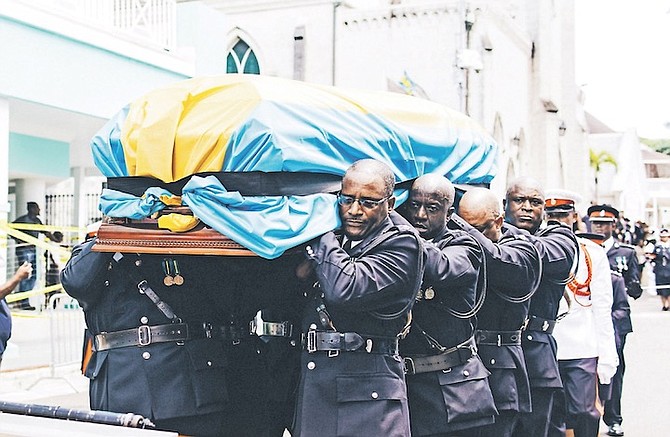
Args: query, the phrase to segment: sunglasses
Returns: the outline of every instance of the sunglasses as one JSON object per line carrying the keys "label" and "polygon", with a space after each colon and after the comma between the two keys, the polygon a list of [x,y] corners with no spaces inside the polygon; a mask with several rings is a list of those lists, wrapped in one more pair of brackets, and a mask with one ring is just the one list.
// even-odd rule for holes
{"label": "sunglasses", "polygon": [[352,206],[354,202],[358,202],[361,207],[367,209],[373,209],[380,205],[386,201],[391,197],[389,196],[385,197],[381,199],[357,198],[339,193],[337,197],[338,204],[342,206]]}

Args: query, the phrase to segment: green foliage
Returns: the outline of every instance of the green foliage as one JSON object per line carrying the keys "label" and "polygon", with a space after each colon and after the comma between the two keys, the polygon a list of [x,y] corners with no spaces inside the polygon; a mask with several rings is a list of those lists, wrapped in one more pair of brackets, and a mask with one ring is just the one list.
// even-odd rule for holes
{"label": "green foliage", "polygon": [[658,152],[670,155],[670,139],[653,139],[641,138],[640,141],[648,146],[654,150]]}
{"label": "green foliage", "polygon": [[605,151],[601,151],[597,152],[592,149],[589,149],[590,166],[594,169],[597,178],[598,173],[602,170],[602,166],[606,164],[613,165],[618,170],[618,164],[616,160],[613,155]]}

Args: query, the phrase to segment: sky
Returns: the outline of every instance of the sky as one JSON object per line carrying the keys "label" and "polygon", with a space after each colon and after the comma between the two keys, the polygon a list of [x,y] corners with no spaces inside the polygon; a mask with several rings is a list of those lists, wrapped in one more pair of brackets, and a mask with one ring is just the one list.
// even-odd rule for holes
{"label": "sky", "polygon": [[623,131],[634,128],[640,137],[670,139],[670,0],[575,0],[576,52],[576,82],[584,88],[586,111],[616,131]]}

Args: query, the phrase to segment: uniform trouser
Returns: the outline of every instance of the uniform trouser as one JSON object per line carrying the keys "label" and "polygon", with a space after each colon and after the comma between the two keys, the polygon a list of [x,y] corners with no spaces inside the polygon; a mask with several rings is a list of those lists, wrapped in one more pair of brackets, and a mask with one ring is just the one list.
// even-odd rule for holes
{"label": "uniform trouser", "polygon": [[[550,387],[531,387],[531,392],[532,412],[528,413],[521,413],[516,427],[513,433],[514,437],[544,437],[548,436],[549,426],[552,421],[552,414],[554,402],[564,402],[562,389]],[[554,419],[554,423],[560,423],[561,420]]]}
{"label": "uniform trouser", "polygon": [[557,432],[550,430],[550,435],[561,435],[565,428],[573,430],[575,437],[597,437],[599,427],[600,413],[596,407],[597,387],[598,381],[596,372],[597,366],[597,358],[585,358],[583,359],[558,360],[559,369],[564,388],[565,398],[565,403],[555,402],[554,407],[558,412],[553,416],[566,418],[564,426],[559,425]]}
{"label": "uniform trouser", "polygon": [[520,413],[518,411],[508,410],[499,411],[499,415],[495,417],[495,423],[478,428],[472,431],[470,435],[472,437],[511,437],[516,424],[518,422]]}
{"label": "uniform trouser", "polygon": [[624,348],[627,334],[623,334],[620,339],[620,346],[617,350],[619,361],[619,365],[616,372],[611,381],[611,396],[609,400],[605,402],[603,420],[609,426],[622,423],[621,406],[622,386],[625,369]]}

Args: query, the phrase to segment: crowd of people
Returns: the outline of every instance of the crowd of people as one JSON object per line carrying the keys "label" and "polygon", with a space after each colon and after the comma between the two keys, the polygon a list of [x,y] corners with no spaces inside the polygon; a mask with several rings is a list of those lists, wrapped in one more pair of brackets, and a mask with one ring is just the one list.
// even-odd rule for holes
{"label": "crowd of people", "polygon": [[[610,205],[592,205],[588,211],[589,233],[579,229],[576,194],[563,190],[546,191],[535,179],[520,178],[511,182],[502,201],[487,188],[473,187],[459,196],[449,179],[430,173],[414,180],[405,203],[396,208],[394,172],[383,162],[367,159],[355,162],[344,175],[337,199],[341,227],[275,259],[195,255],[110,253],[95,251],[96,238],[77,246],[60,276],[65,291],[78,300],[85,313],[91,353],[84,364],[84,373],[90,380],[90,409],[141,414],[163,429],[190,435],[282,436],[286,428],[294,436],[564,436],[597,436],[601,415],[611,436],[623,436],[621,405],[625,338],[631,330],[629,298],[641,297],[640,264],[635,247],[621,240],[619,231],[620,213]],[[669,231],[660,232],[661,244],[647,255],[658,266],[670,265]],[[23,270],[4,288],[13,287],[26,275]]]}

